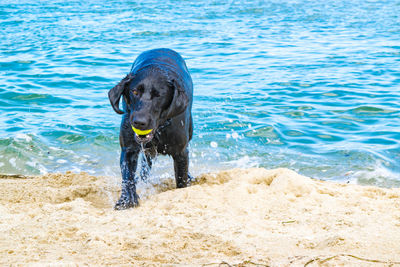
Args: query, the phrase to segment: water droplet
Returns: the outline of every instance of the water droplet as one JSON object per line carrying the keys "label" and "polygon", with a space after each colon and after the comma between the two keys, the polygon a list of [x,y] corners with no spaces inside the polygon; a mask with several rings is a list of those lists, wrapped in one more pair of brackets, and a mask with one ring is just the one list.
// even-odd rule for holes
{"label": "water droplet", "polygon": [[16,158],[13,158],[9,159],[10,164],[14,167],[16,167]]}
{"label": "water droplet", "polygon": [[218,143],[213,141],[210,143],[211,147],[216,148],[218,147]]}

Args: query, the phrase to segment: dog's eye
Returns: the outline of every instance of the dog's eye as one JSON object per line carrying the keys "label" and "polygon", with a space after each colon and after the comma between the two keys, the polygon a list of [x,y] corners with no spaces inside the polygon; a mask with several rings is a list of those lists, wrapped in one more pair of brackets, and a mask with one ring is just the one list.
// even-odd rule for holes
{"label": "dog's eye", "polygon": [[143,94],[144,90],[144,89],[143,85],[140,85],[138,86],[132,90],[132,93],[136,96],[140,95],[138,94]]}

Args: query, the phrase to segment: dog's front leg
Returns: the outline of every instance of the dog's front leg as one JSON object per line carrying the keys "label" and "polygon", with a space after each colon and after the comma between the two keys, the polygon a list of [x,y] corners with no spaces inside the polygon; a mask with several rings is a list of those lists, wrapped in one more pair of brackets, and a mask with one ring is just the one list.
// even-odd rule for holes
{"label": "dog's front leg", "polygon": [[176,183],[176,187],[179,188],[183,188],[188,186],[188,168],[189,162],[188,151],[187,147],[184,151],[177,155],[173,155],[174,163],[175,177]]}
{"label": "dog's front leg", "polygon": [[122,187],[120,199],[116,203],[114,209],[119,210],[127,209],[129,208],[138,206],[139,202],[138,201],[139,197],[136,192],[136,183],[135,174],[137,166],[139,151],[138,149],[122,148],[120,161],[120,165],[122,176]]}

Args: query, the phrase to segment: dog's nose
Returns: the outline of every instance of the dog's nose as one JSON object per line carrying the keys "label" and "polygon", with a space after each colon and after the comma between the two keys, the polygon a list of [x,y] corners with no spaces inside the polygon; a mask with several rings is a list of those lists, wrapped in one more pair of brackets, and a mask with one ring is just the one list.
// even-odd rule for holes
{"label": "dog's nose", "polygon": [[133,126],[138,129],[145,130],[147,130],[148,122],[144,119],[139,118],[135,118],[133,122]]}

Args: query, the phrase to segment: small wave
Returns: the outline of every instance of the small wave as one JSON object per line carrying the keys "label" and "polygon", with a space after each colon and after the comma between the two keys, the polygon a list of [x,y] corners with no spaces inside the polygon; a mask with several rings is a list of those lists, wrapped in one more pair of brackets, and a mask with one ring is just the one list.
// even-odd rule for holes
{"label": "small wave", "polygon": [[386,109],[376,107],[372,106],[362,106],[349,110],[352,112],[358,114],[366,115],[371,114],[376,114],[374,115],[383,114],[388,114],[397,112],[396,110]]}
{"label": "small wave", "polygon": [[20,106],[22,104],[43,104],[47,105],[52,104],[67,104],[71,103],[71,100],[65,98],[52,95],[48,94],[37,93],[33,93],[11,92],[7,92],[5,93],[1,93],[1,97],[3,98],[3,101],[7,101],[10,102],[15,103],[16,106]]}
{"label": "small wave", "polygon": [[400,172],[397,172],[385,165],[385,163],[378,159],[375,164],[367,167],[367,170],[361,170],[350,174],[350,177],[358,183],[364,185],[372,185],[389,188],[394,187],[400,187]]}

